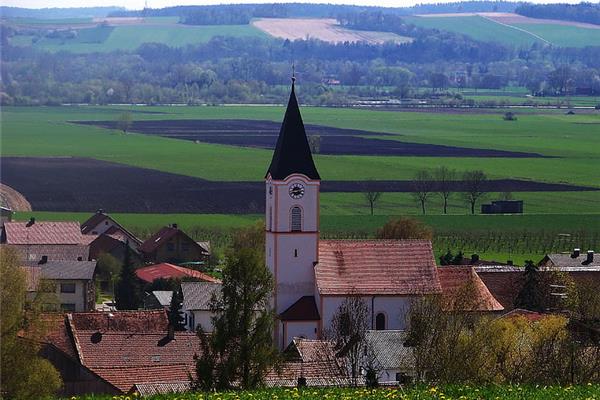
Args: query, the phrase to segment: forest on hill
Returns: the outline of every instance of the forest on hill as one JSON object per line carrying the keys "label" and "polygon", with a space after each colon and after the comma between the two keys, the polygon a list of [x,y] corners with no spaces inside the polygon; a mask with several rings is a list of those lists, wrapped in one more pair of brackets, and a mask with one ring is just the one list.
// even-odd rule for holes
{"label": "forest on hill", "polygon": [[573,21],[600,25],[600,4],[583,2],[578,4],[538,4],[524,3],[515,8],[515,13],[531,18],[548,19]]}

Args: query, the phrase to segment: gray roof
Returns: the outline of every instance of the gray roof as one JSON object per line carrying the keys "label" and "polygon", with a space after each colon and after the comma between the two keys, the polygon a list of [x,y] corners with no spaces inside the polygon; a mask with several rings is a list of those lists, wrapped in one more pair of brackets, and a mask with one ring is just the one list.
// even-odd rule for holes
{"label": "gray roof", "polygon": [[372,352],[376,362],[380,368],[384,370],[395,369],[412,369],[413,362],[412,349],[404,346],[407,336],[406,331],[396,330],[370,330],[366,332],[366,339],[368,350]]}
{"label": "gray roof", "polygon": [[579,256],[574,258],[570,253],[553,254],[549,254],[545,257],[553,264],[553,266],[564,272],[573,272],[600,271],[600,254],[595,254],[591,263],[586,263],[587,257],[587,252],[582,251]]}
{"label": "gray roof", "polygon": [[41,275],[46,279],[59,280],[91,280],[93,279],[96,266],[96,261],[49,261],[43,264],[39,264],[36,262],[27,262],[25,266],[32,267],[39,267],[41,271]]}
{"label": "gray roof", "polygon": [[158,301],[161,306],[165,307],[169,307],[172,299],[173,291],[153,291],[152,293]]}
{"label": "gray roof", "polygon": [[219,294],[221,289],[221,284],[209,282],[182,282],[181,286],[183,294],[183,310],[210,310],[210,304],[213,294]]}
{"label": "gray roof", "polygon": [[523,267],[504,265],[477,265],[473,267],[477,273],[485,273],[492,272],[490,273],[496,272],[500,273],[507,272],[523,272],[524,268]]}

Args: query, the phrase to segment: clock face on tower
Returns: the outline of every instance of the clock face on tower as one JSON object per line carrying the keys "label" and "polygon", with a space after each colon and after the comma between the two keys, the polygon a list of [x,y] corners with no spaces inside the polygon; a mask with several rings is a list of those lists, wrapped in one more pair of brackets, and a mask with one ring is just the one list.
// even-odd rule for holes
{"label": "clock face on tower", "polygon": [[296,183],[291,185],[289,189],[289,193],[290,197],[294,199],[298,199],[302,198],[305,192],[305,188],[302,184],[298,183]]}

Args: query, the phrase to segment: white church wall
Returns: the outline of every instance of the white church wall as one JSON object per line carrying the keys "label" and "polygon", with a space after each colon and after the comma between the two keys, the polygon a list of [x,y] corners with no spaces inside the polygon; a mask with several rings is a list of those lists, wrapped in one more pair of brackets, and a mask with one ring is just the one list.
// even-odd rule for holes
{"label": "white church wall", "polygon": [[309,339],[317,339],[317,335],[318,321],[289,321],[284,323],[284,342],[283,347],[285,348],[291,342],[294,337],[301,337]]}
{"label": "white church wall", "polygon": [[[369,317],[370,329],[375,329],[375,318],[377,314],[381,312],[386,315],[386,329],[399,330],[404,330],[406,327],[406,315],[409,310],[411,297],[406,296],[361,296],[369,311]],[[323,296],[323,309],[320,311],[324,330],[330,329],[331,322],[335,314],[344,300],[346,296]]]}

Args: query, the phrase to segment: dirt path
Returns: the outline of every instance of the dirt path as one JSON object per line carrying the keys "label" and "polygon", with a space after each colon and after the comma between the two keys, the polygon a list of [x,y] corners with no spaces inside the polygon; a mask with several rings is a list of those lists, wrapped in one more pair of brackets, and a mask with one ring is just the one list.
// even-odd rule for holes
{"label": "dirt path", "polygon": [[2,206],[7,207],[15,211],[32,211],[32,207],[25,197],[20,193],[9,186],[4,184],[0,183],[0,202]]}

